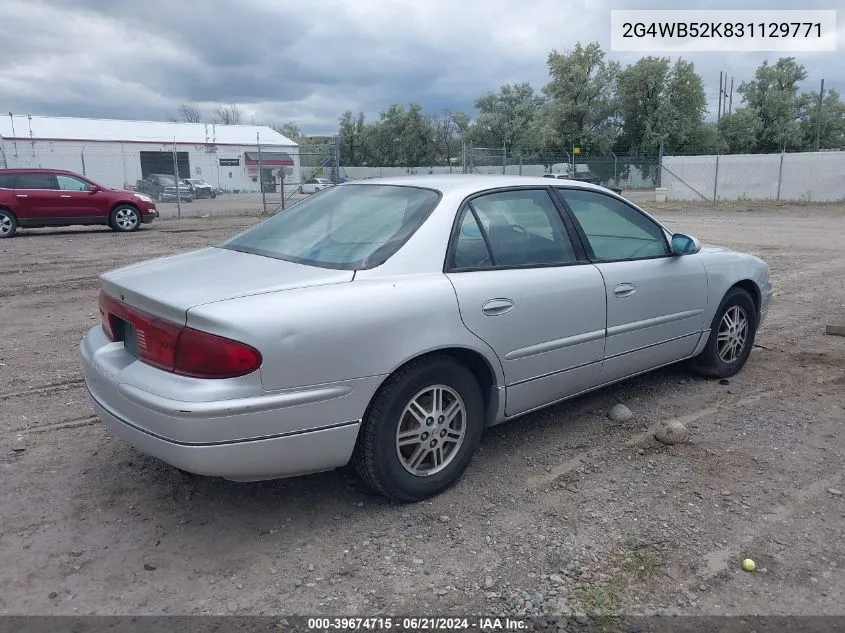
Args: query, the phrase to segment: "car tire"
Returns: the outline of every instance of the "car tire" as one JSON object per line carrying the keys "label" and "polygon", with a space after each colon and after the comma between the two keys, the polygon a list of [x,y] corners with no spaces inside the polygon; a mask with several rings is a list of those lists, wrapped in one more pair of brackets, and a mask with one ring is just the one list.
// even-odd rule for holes
{"label": "car tire", "polygon": [[135,207],[128,205],[121,205],[112,210],[109,220],[109,226],[114,230],[118,232],[133,232],[139,229],[142,221],[140,213]]}
{"label": "car tire", "polygon": [[14,214],[10,211],[4,209],[0,209],[0,239],[13,237],[16,233],[18,228],[18,223]]}
{"label": "car tire", "polygon": [[[447,356],[435,356],[413,361],[390,376],[375,395],[364,417],[352,459],[352,465],[360,477],[375,491],[396,501],[415,502],[434,496],[452,486],[467,468],[483,434],[484,407],[482,393],[474,376],[464,365]],[[400,433],[404,436],[400,445]]]}
{"label": "car tire", "polygon": [[727,378],[736,374],[743,368],[753,348],[758,322],[757,310],[752,298],[746,290],[734,286],[725,296],[711,324],[708,341],[703,351],[691,364],[693,371],[705,376],[715,378]]}

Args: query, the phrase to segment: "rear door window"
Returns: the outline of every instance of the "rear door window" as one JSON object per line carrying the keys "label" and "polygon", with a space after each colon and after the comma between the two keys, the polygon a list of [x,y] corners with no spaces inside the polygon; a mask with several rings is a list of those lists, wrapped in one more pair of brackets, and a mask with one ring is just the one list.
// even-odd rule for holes
{"label": "rear door window", "polygon": [[16,189],[43,190],[58,190],[58,184],[55,175],[42,173],[23,173],[17,175]]}
{"label": "rear door window", "polygon": [[9,189],[15,188],[15,182],[16,174],[0,174],[0,188]]}

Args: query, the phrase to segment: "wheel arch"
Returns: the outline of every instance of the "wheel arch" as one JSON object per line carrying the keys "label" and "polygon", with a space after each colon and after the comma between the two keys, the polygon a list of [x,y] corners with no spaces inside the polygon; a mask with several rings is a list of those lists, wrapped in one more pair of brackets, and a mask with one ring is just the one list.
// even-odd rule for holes
{"label": "wheel arch", "polygon": [[736,282],[726,291],[725,296],[732,290],[736,288],[742,289],[749,293],[755,306],[755,310],[759,318],[761,303],[761,291],[756,282],[747,278]]}
{"label": "wheel arch", "polygon": [[433,349],[423,352],[405,360],[386,375],[373,395],[367,408],[368,409],[387,380],[410,364],[430,358],[447,357],[452,359],[466,367],[474,376],[482,393],[484,404],[484,417],[485,427],[492,425],[498,417],[500,408],[504,408],[504,395],[502,388],[501,380],[490,359],[478,350],[465,346],[453,345]]}
{"label": "wheel arch", "polygon": [[113,203],[110,208],[109,213],[109,218],[114,213],[116,209],[123,206],[127,206],[131,207],[136,210],[139,214],[143,214],[141,210],[133,201],[124,200],[126,201],[118,201]]}

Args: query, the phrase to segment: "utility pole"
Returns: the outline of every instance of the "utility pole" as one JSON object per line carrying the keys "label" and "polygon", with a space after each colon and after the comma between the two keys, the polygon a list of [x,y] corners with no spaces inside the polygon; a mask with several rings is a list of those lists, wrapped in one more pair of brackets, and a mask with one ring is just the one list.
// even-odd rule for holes
{"label": "utility pole", "polygon": [[179,183],[178,163],[177,154],[176,138],[174,135],[173,154],[173,164],[176,189],[177,215],[178,218],[181,219],[181,199]]}
{"label": "utility pole", "polygon": [[262,197],[262,214],[266,214],[266,197],[263,176],[263,162],[261,150],[260,139],[259,133],[257,131],[256,135],[258,152],[259,172],[259,177],[258,179]]}
{"label": "utility pole", "polygon": [[819,96],[817,111],[816,133],[815,142],[815,151],[819,151],[820,141],[820,134],[821,120],[822,108],[824,89],[824,78],[821,81],[821,86]]}
{"label": "utility pole", "polygon": [[728,114],[732,114],[732,97],[734,85],[734,78],[732,75],[731,79],[730,88],[729,99]]}
{"label": "utility pole", "polygon": [[717,123],[721,120],[722,107],[722,100],[723,92],[722,88],[723,78],[723,73],[724,72],[720,71],[719,86],[719,91],[717,113]]}

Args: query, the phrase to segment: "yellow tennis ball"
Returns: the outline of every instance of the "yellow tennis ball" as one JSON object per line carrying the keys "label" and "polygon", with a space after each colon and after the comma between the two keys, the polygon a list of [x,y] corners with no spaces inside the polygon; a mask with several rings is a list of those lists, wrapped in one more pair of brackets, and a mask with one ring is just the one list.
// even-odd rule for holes
{"label": "yellow tennis ball", "polygon": [[756,569],[756,565],[754,561],[750,558],[746,558],[742,563],[742,567],[745,571],[750,572],[754,572]]}

